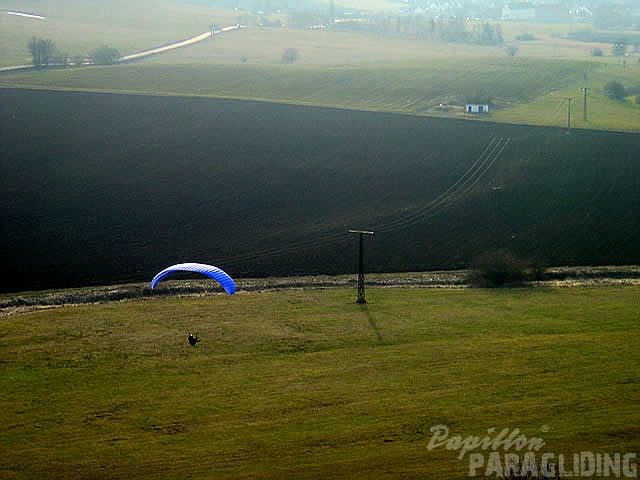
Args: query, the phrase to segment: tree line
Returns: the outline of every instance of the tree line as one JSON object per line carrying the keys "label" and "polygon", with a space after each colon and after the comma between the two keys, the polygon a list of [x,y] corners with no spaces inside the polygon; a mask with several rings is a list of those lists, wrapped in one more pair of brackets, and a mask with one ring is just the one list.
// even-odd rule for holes
{"label": "tree line", "polygon": [[48,66],[52,61],[52,57],[55,51],[55,47],[53,41],[49,39],[38,38],[34,36],[29,41],[27,47],[32,57],[32,61],[35,68],[40,68],[44,66]]}
{"label": "tree line", "polygon": [[60,66],[67,66],[71,64],[82,64],[87,62],[98,65],[108,65],[116,63],[121,56],[117,49],[105,45],[98,47],[90,52],[88,56],[72,57],[66,54],[59,53],[55,46],[54,42],[50,39],[39,38],[34,36],[28,42],[27,47],[32,58],[32,64],[37,69],[53,65]]}
{"label": "tree line", "polygon": [[435,40],[452,43],[462,43],[501,47],[505,44],[501,24],[488,22],[469,22],[465,19],[460,17],[446,18],[436,18],[400,16],[391,17],[381,15],[370,19],[370,29],[379,34],[427,40]]}

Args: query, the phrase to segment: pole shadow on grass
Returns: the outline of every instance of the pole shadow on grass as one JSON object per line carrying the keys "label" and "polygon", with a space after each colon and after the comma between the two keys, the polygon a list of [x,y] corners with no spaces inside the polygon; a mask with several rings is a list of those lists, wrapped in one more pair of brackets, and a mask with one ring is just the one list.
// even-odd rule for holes
{"label": "pole shadow on grass", "polygon": [[360,308],[367,318],[368,322],[376,337],[379,343],[384,343],[382,335],[379,328],[376,323],[372,315],[368,310],[368,306],[365,302],[365,304],[360,304]]}

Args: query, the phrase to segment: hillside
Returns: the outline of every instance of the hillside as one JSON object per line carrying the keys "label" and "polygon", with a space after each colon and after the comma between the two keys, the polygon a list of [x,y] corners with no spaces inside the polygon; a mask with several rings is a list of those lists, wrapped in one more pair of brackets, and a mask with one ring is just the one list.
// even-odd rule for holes
{"label": "hillside", "polygon": [[[160,297],[92,305],[76,305],[19,315],[0,321],[0,390],[1,434],[0,478],[15,480],[117,478],[153,480],[258,478],[263,479],[458,479],[470,477],[471,454],[487,454],[483,468],[475,469],[475,478],[492,478],[488,454],[534,454],[538,463],[545,454],[566,458],[562,478],[589,477],[597,456],[603,459],[603,478],[631,478],[640,444],[639,376],[640,366],[637,305],[640,286],[602,288],[489,290],[469,289],[371,289],[367,305],[355,304],[352,289],[296,290],[193,297]],[[430,445],[433,427],[445,425],[453,435],[497,438],[502,429],[545,441],[538,449],[489,447],[468,452]],[[194,348],[187,343],[187,332],[197,329],[202,341]],[[590,463],[573,467],[572,457],[591,453]]]}
{"label": "hillside", "polygon": [[[610,57],[588,62],[587,52],[560,59],[538,54],[553,49],[542,46],[531,47],[530,56],[507,57],[500,48],[412,41],[349,33],[305,31],[301,30],[249,28],[219,35],[198,44],[153,57],[135,64],[106,67],[89,67],[0,74],[0,87],[141,93],[155,95],[181,95],[263,100],[275,102],[380,111],[389,111],[449,118],[466,118],[463,107],[466,102],[490,103],[490,114],[471,118],[478,120],[566,127],[570,113],[572,128],[636,131],[640,130],[640,105],[635,100],[634,92],[638,90],[637,65],[627,67],[612,62]],[[612,100],[605,95],[604,86],[613,80],[629,90],[629,97],[623,100]],[[137,47],[120,48],[121,52],[133,52],[171,42],[163,40],[137,42]],[[290,48],[295,49],[299,58],[294,65],[282,65],[282,53]],[[178,40],[208,30],[205,26],[172,38]],[[583,90],[588,87],[588,116],[584,106]]]}
{"label": "hillside", "polygon": [[1,90],[0,106],[3,123],[0,136],[3,182],[1,201],[4,217],[0,248],[6,276],[15,290],[144,281],[165,266],[182,260],[215,263],[237,277],[353,272],[357,240],[346,230],[363,227],[377,232],[366,246],[368,270],[378,272],[415,271],[466,266],[477,255],[496,249],[506,249],[549,265],[640,264],[640,166],[636,154],[640,147],[639,135],[590,131],[518,126],[230,100],[38,91]]}
{"label": "hillside", "polygon": [[[133,2],[121,0],[96,1],[68,0],[61,2],[45,2],[34,0],[0,1],[0,42],[4,47],[0,57],[0,66],[17,65],[31,62],[26,42],[33,36],[51,39],[61,55],[76,56],[85,56],[92,50],[102,45],[109,45],[124,53],[130,53],[186,38],[205,31],[212,22],[230,23],[235,19],[232,11],[185,4],[169,0],[146,0],[142,2]],[[46,18],[41,20],[7,15],[6,12],[12,10],[35,13]]]}
{"label": "hillside", "polygon": [[[11,3],[0,0],[0,12],[18,8],[42,14],[42,20],[0,14],[0,40],[5,47],[0,54],[0,66],[29,64],[28,40],[33,36],[51,39],[62,57],[81,63],[93,49],[105,44],[125,55],[183,40],[208,31],[211,26],[235,25],[240,19],[246,27],[240,32],[232,32],[131,65],[108,68],[78,68],[30,73],[1,74],[1,87],[40,88],[252,99],[321,106],[397,112],[453,118],[463,117],[464,102],[490,103],[490,114],[480,118],[490,121],[557,126],[566,126],[570,114],[573,128],[634,131],[640,130],[640,107],[635,98],[640,85],[636,76],[640,66],[636,53],[623,60],[610,54],[611,44],[575,41],[571,35],[589,26],[506,23],[501,26],[506,44],[518,51],[515,57],[507,56],[503,47],[441,42],[434,39],[319,29],[261,27],[265,18],[242,8],[238,18],[234,10],[167,0],[154,0],[143,5],[117,0],[106,2],[69,2],[49,4],[27,0]],[[604,95],[604,86],[610,81],[620,82],[629,92],[625,100],[613,100]],[[296,64],[282,65],[282,55],[288,49],[296,50]],[[384,9],[386,1],[365,2],[375,9]],[[464,28],[470,31],[482,27],[478,22],[468,21]],[[584,88],[588,89],[588,116],[582,99]],[[602,57],[591,56],[595,48],[605,53]],[[517,40],[524,33],[534,41]],[[273,18],[286,22],[285,16]]]}

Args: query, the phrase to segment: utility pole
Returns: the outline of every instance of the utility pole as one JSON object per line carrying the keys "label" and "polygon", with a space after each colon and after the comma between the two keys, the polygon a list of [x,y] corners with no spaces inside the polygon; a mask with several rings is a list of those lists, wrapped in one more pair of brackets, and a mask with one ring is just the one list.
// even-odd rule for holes
{"label": "utility pole", "polygon": [[567,128],[569,132],[571,128],[571,109],[572,97],[567,97],[568,102],[567,121]]}
{"label": "utility pole", "polygon": [[587,97],[589,88],[587,87],[582,87],[582,90],[584,95],[583,114],[583,118],[584,122],[587,122]]}
{"label": "utility pole", "polygon": [[358,294],[356,303],[361,304],[366,304],[365,294],[364,271],[363,243],[364,235],[374,235],[374,232],[370,231],[356,230],[349,230],[349,233],[355,233],[359,235],[359,251],[358,274],[358,284],[357,282]]}

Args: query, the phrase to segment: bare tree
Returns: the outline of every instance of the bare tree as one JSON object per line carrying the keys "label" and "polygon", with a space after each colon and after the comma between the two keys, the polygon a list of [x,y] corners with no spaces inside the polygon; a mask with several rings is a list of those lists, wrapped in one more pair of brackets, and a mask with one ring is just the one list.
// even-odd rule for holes
{"label": "bare tree", "polygon": [[38,38],[34,36],[28,41],[28,49],[32,56],[32,60],[34,67],[38,69],[44,66],[48,65],[55,50],[55,47],[53,41],[49,39]]}

